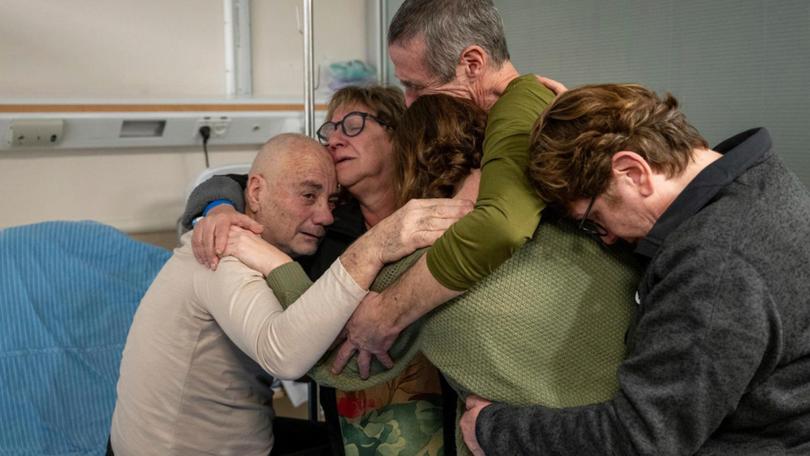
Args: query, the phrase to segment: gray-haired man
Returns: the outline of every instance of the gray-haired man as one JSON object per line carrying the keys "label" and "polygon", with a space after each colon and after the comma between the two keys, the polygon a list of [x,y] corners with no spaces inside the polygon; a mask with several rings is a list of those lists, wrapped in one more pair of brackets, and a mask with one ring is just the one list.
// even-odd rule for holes
{"label": "gray-haired man", "polygon": [[407,104],[424,94],[441,93],[469,99],[488,112],[488,122],[482,162],[480,191],[475,209],[451,228],[397,283],[379,295],[364,300],[347,325],[348,339],[336,361],[336,367],[342,367],[356,349],[361,351],[358,361],[361,372],[368,371],[369,353],[385,358],[385,353],[401,330],[426,313],[465,291],[505,261],[534,234],[544,205],[531,188],[525,173],[528,161],[528,139],[533,123],[555,95],[533,75],[521,76],[510,60],[500,16],[490,0],[406,0],[394,16],[388,32],[389,53],[395,67],[396,76],[404,86]]}

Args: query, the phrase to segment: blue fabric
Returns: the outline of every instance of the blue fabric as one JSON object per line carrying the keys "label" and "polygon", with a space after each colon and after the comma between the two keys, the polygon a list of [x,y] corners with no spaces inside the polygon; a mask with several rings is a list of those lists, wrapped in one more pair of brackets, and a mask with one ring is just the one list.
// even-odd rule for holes
{"label": "blue fabric", "polygon": [[141,298],[171,253],[164,249],[135,241],[113,228],[94,222],[48,222],[0,230],[0,455],[103,455],[110,426],[121,355],[133,314]]}

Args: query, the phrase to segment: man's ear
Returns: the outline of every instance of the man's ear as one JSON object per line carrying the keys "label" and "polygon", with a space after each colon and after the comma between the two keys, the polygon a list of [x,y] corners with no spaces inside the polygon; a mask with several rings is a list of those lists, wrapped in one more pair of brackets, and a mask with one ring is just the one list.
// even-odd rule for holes
{"label": "man's ear", "polygon": [[488,63],[488,56],[482,47],[475,45],[470,45],[462,51],[459,61],[459,64],[463,67],[464,75],[471,80],[479,79],[481,76]]}
{"label": "man's ear", "polygon": [[263,176],[259,175],[250,175],[246,187],[246,203],[248,208],[255,213],[260,212],[262,197],[266,189],[267,183]]}
{"label": "man's ear", "polygon": [[616,182],[621,182],[631,185],[638,191],[641,196],[650,196],[653,192],[653,172],[648,162],[637,153],[630,151],[619,151],[611,157],[613,178]]}

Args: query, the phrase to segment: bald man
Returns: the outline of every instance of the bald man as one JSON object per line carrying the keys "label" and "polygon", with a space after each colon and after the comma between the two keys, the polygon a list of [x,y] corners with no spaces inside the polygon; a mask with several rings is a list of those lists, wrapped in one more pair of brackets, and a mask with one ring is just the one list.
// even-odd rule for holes
{"label": "bald man", "polygon": [[111,448],[116,455],[218,454],[267,455],[273,446],[271,379],[294,379],[303,375],[323,354],[334,341],[384,262],[393,261],[432,241],[464,212],[452,204],[427,203],[419,207],[405,208],[370,231],[342,255],[312,288],[289,308],[284,310],[265,281],[265,274],[294,257],[314,253],[327,225],[333,222],[331,201],[336,191],[336,176],[331,158],[317,142],[302,135],[282,134],[270,140],[259,151],[249,174],[245,195],[247,214],[265,228],[260,237],[246,232],[250,252],[263,246],[278,253],[271,263],[253,264],[253,270],[232,256],[224,258],[215,272],[197,263],[190,248],[191,233],[187,233],[144,297],[134,317],[123,354],[111,432]]}

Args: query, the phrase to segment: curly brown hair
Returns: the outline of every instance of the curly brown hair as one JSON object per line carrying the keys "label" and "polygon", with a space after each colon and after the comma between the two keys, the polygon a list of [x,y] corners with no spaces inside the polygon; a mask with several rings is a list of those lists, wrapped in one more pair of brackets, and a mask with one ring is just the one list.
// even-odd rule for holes
{"label": "curly brown hair", "polygon": [[441,94],[420,96],[405,112],[400,121],[400,125],[394,132],[393,141],[396,166],[398,204],[402,205],[412,198],[437,198],[453,196],[472,169],[480,167],[487,114],[471,101]]}
{"label": "curly brown hair", "polygon": [[612,168],[612,157],[615,153],[626,150],[635,152],[644,158],[654,171],[673,177],[682,173],[692,158],[694,148],[708,148],[706,140],[687,122],[684,114],[678,110],[678,101],[669,92],[662,100],[652,91],[636,84],[605,84],[585,86],[567,92],[558,97],[544,112],[535,124],[530,143],[529,176],[539,196],[548,202],[565,206],[577,200],[596,196],[605,192],[610,184]]}

